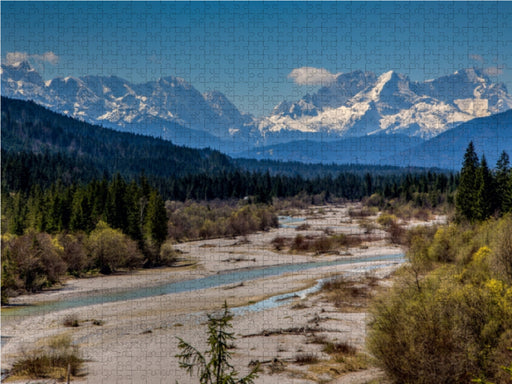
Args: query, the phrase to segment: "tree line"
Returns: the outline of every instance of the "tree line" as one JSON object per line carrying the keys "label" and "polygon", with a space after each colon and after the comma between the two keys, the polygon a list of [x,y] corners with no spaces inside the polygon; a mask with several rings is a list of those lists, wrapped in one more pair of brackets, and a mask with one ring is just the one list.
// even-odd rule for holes
{"label": "tree line", "polygon": [[99,221],[103,221],[110,227],[121,231],[139,244],[139,248],[147,255],[152,255],[151,248],[158,249],[167,237],[167,215],[163,198],[155,189],[151,187],[143,177],[138,181],[126,182],[120,175],[116,175],[112,180],[105,179],[95,180],[87,184],[74,184],[67,186],[60,182],[55,183],[49,188],[45,190],[38,185],[33,185],[28,193],[18,192],[3,194],[2,219],[2,226],[4,230],[15,235],[21,235],[28,230],[53,234],[64,232],[82,232],[89,234],[95,229]]}

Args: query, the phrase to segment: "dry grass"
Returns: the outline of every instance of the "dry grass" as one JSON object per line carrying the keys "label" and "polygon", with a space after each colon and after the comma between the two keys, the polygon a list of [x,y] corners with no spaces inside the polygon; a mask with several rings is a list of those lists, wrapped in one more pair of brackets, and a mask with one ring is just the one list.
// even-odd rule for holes
{"label": "dry grass", "polygon": [[302,231],[309,230],[311,227],[311,225],[306,223],[302,223],[304,224],[299,225],[294,229],[297,231]]}
{"label": "dry grass", "polygon": [[338,308],[349,311],[356,312],[361,311],[366,309],[368,301],[373,297],[378,281],[375,277],[368,277],[362,281],[348,281],[341,278],[325,282],[322,286],[321,291],[324,294],[328,301],[332,302]]}
{"label": "dry grass", "polygon": [[365,218],[367,217],[376,215],[378,211],[375,207],[364,207],[360,209],[349,209],[348,213],[350,218]]}
{"label": "dry grass", "polygon": [[315,354],[309,353],[303,353],[296,356],[295,363],[301,365],[310,365],[307,372],[300,375],[305,379],[312,380],[318,382],[329,382],[329,377],[333,379],[347,373],[367,369],[369,365],[369,359],[365,354],[359,353],[355,347],[345,342],[334,342],[328,341],[326,335],[314,335],[309,342],[323,345],[322,351],[331,357],[327,360],[321,360],[317,358]]}
{"label": "dry grass", "polygon": [[355,355],[357,351],[355,347],[351,345],[346,342],[327,342],[324,346],[322,351],[330,355]]}
{"label": "dry grass", "polygon": [[316,354],[310,353],[300,353],[295,356],[295,363],[301,365],[308,365],[318,363],[319,360]]}
{"label": "dry grass", "polygon": [[341,234],[336,234],[328,236],[324,235],[318,236],[297,234],[294,238],[290,238],[279,236],[274,238],[271,242],[271,244],[275,250],[280,251],[287,250],[290,252],[299,252],[321,254],[337,252],[342,248],[352,247],[361,245],[365,239],[364,237]]}
{"label": "dry grass", "polygon": [[14,363],[11,372],[13,379],[26,377],[36,379],[41,378],[50,378],[60,380],[66,379],[68,368],[72,376],[78,376],[83,362],[78,353],[78,347],[72,345],[71,338],[67,335],[60,335],[51,338],[45,341],[42,347],[28,352],[23,353],[21,358]]}

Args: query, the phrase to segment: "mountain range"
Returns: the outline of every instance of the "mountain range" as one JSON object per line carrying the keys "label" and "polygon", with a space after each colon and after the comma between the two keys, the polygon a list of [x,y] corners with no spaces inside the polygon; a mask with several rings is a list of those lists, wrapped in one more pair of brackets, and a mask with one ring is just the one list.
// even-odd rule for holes
{"label": "mountain range", "polygon": [[217,91],[202,94],[183,79],[171,76],[141,84],[135,84],[115,76],[92,76],[56,78],[46,81],[26,61],[13,65],[1,65],[1,88],[3,96],[33,101],[54,111],[91,123],[118,130],[164,138],[177,144],[193,147],[211,147],[236,156],[321,162],[397,162],[397,156],[407,165],[431,165],[418,163],[413,156],[405,156],[423,142],[450,131],[455,127],[476,118],[487,117],[512,109],[512,99],[503,83],[493,83],[483,70],[472,68],[458,71],[453,74],[423,82],[411,81],[408,76],[391,71],[378,76],[371,72],[356,71],[339,75],[329,84],[295,102],[283,101],[276,106],[269,116],[259,118],[240,112],[226,96]]}
{"label": "mountain range", "polygon": [[508,93],[505,85],[501,83],[493,83],[484,71],[476,69],[465,69],[448,76],[424,82],[413,82],[405,75],[390,71],[378,77],[373,73],[359,71],[338,75],[335,81],[328,86],[323,87],[315,94],[306,96],[294,103],[283,102],[276,107],[270,116],[259,121],[258,126],[261,133],[278,133],[283,131],[320,132],[337,135],[341,137],[359,137],[377,134],[401,134],[429,139],[461,123],[472,119],[502,112],[512,108],[512,98]]}

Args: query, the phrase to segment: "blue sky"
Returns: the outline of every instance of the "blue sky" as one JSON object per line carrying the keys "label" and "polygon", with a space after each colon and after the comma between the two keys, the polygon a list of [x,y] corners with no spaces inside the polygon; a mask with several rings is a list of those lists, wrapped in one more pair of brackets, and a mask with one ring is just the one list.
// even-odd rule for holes
{"label": "blue sky", "polygon": [[414,80],[424,80],[451,73],[459,69],[473,66],[485,68],[495,81],[503,81],[512,92],[512,2],[252,2],[11,2],[1,1],[1,45],[2,63],[27,58],[46,80],[59,76],[114,75],[139,83],[170,75],[182,77],[202,92],[209,90],[220,90],[243,111],[259,116],[268,113],[282,99],[294,100],[316,89],[336,74],[361,69],[381,74],[392,69],[408,75]]}

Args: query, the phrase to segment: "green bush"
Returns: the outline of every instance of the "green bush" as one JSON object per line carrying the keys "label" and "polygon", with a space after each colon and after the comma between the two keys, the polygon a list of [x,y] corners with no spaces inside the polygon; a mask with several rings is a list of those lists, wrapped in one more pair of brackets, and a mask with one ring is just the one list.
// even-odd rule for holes
{"label": "green bush", "polygon": [[483,248],[474,254],[471,262],[462,270],[457,266],[442,267],[435,270],[422,279],[405,278],[391,291],[374,303],[371,311],[373,316],[368,337],[368,348],[392,380],[397,383],[463,383],[479,377],[493,377],[496,373],[496,367],[491,364],[492,357],[505,331],[512,329],[512,288],[501,281],[490,277],[484,267],[489,260],[491,250]]}
{"label": "green bush", "polygon": [[143,258],[137,247],[136,243],[120,231],[111,228],[104,222],[100,221],[94,231],[89,235],[88,245],[93,261],[103,274],[109,274],[114,272],[119,268],[125,267],[130,268],[141,267]]}

